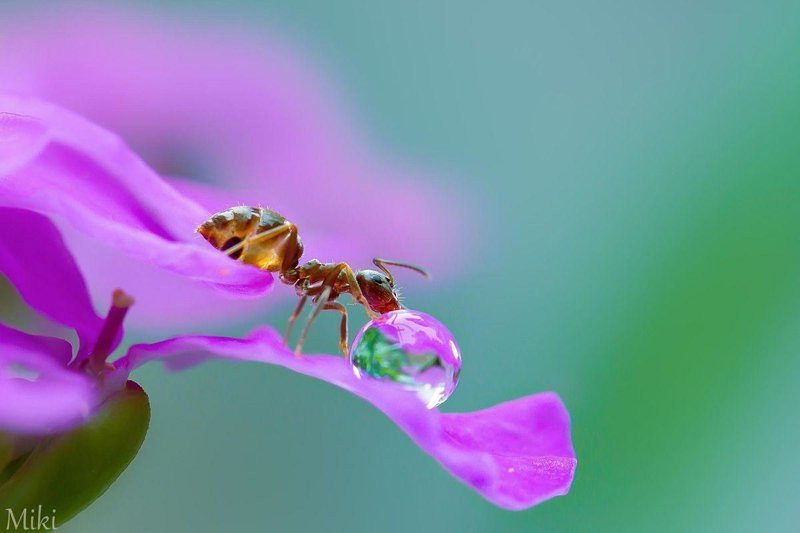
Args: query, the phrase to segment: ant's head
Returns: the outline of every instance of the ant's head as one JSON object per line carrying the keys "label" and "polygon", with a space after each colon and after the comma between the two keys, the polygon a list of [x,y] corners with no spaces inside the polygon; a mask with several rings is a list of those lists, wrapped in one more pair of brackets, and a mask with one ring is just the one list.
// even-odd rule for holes
{"label": "ant's head", "polygon": [[366,299],[371,309],[376,313],[381,314],[402,308],[398,296],[394,289],[393,279],[381,272],[373,270],[361,270],[357,272],[356,277],[360,290]]}
{"label": "ant's head", "polygon": [[405,263],[375,258],[373,262],[381,271],[369,270],[359,270],[356,277],[360,289],[372,310],[378,314],[382,314],[402,308],[395,286],[393,277],[385,265],[393,265],[411,269],[429,278],[430,276],[425,270],[419,267]]}

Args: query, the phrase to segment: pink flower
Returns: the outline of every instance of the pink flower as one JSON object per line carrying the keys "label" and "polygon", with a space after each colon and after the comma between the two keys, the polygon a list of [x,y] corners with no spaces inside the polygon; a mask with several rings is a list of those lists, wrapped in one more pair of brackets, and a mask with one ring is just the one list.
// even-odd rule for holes
{"label": "pink flower", "polygon": [[[261,362],[278,365],[329,382],[371,402],[455,476],[493,503],[511,509],[522,509],[569,491],[576,463],[570,439],[568,414],[557,395],[549,393],[530,396],[472,413],[446,414],[427,409],[414,393],[391,382],[357,378],[345,360],[337,355],[310,355],[299,359],[282,344],[279,334],[271,328],[258,329],[245,339],[203,336],[184,336],[153,344],[137,344],[112,363],[106,361],[122,338],[120,310],[127,308],[124,298],[118,295],[105,322],[94,313],[82,278],[55,227],[42,215],[24,209],[0,208],[0,271],[10,279],[25,301],[45,316],[78,331],[77,357],[73,358],[70,343],[59,338],[36,336],[0,325],[0,431],[18,435],[45,435],[65,430],[86,421],[109,395],[121,389],[132,370],[150,361],[161,360],[170,369],[179,370],[212,358]],[[43,249],[48,251],[47,268],[37,268]]]}
{"label": "pink flower", "polygon": [[[175,180],[170,183],[197,203],[184,214],[172,209],[177,222],[195,215],[200,204],[207,215],[238,204],[263,205],[276,209],[299,226],[309,257],[365,264],[375,255],[403,259],[435,267],[460,256],[458,220],[449,194],[424,183],[426,173],[380,156],[356,131],[331,85],[317,68],[280,39],[253,35],[239,26],[155,19],[136,12],[101,6],[72,6],[8,17],[0,25],[0,91],[46,98],[84,115],[122,135],[160,174],[181,175],[195,181]],[[266,300],[227,303],[223,296],[176,277],[172,281],[182,298],[161,298],[160,309],[169,310],[170,323],[220,322],[238,314],[253,314]],[[91,250],[77,255],[81,270],[91,278],[96,303],[118,284],[109,273],[127,271],[128,259],[105,247],[88,262],[83,259]],[[165,290],[158,273],[136,263],[136,277],[126,276],[142,303],[130,320],[159,328],[148,296],[154,287]],[[72,248],[84,245],[66,234]]]}
{"label": "pink flower", "polygon": [[[2,325],[0,334],[0,430],[16,434],[48,434],[72,427],[91,417],[105,398],[122,388],[131,372],[148,361],[160,360],[170,369],[182,369],[211,358],[262,362],[278,365],[334,384],[374,404],[454,476],[497,505],[512,509],[523,509],[569,490],[576,464],[567,412],[557,395],[549,393],[525,397],[473,413],[447,414],[427,409],[414,392],[390,381],[357,378],[346,360],[334,355],[308,355],[300,359],[284,347],[278,334],[270,328],[259,329],[243,339],[188,334],[152,344],[137,344],[116,360],[111,357],[122,336],[122,320],[130,303],[125,294],[117,293],[105,320],[96,315],[78,266],[109,250],[124,255],[134,267],[113,272],[117,284],[139,301],[147,299],[155,321],[164,319],[158,305],[166,298],[181,297],[172,282],[179,278],[185,285],[206,284],[232,294],[261,293],[272,281],[268,274],[231,260],[200,240],[186,237],[202,209],[166,184],[113,135],[65,110],[36,100],[0,96],[0,270],[18,290],[23,300],[38,313],[77,332],[76,355],[63,336],[38,337]],[[128,287],[141,267],[162,275],[144,298]],[[61,231],[72,235],[72,241],[62,239]]]}

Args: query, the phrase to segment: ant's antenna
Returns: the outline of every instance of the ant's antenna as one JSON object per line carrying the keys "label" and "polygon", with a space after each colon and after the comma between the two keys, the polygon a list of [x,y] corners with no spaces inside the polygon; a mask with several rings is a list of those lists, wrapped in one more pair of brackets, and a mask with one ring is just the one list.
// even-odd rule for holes
{"label": "ant's antenna", "polygon": [[389,265],[407,268],[416,272],[422,275],[427,279],[431,279],[431,276],[429,272],[421,267],[409,263],[379,258],[374,258],[373,263],[387,275],[391,284],[394,285],[394,280],[392,275],[386,266]]}

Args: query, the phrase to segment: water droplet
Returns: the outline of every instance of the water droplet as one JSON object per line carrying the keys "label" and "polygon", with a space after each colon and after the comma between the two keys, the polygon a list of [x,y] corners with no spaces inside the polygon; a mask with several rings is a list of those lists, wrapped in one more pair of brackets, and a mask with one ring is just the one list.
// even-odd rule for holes
{"label": "water droplet", "polygon": [[452,393],[457,385],[461,364],[461,354],[453,336],[446,327],[430,315],[412,310],[403,309],[387,313],[369,322],[359,331],[350,349],[349,360],[357,376],[364,375],[382,379],[389,379],[402,384],[407,388],[415,391],[428,408],[433,408],[445,401]]}

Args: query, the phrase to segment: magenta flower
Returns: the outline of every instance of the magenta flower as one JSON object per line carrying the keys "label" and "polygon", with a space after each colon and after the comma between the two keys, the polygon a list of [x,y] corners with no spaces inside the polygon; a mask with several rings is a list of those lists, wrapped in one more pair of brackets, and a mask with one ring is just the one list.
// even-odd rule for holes
{"label": "magenta flower", "polygon": [[[62,337],[37,337],[5,327],[1,328],[0,389],[9,401],[0,402],[0,430],[20,434],[47,434],[67,428],[91,417],[105,397],[123,387],[131,371],[150,360],[161,360],[169,369],[182,369],[211,358],[273,363],[344,388],[375,405],[450,472],[494,504],[511,509],[523,509],[569,490],[576,463],[570,439],[568,414],[556,394],[549,393],[526,397],[473,413],[447,414],[427,409],[414,392],[390,381],[357,378],[346,360],[339,356],[313,355],[298,358],[283,346],[278,333],[269,328],[258,329],[245,339],[195,335],[183,336],[151,344],[137,344],[116,360],[110,357],[122,336],[121,322],[130,301],[118,293],[105,321],[96,315],[78,268],[70,253],[85,254],[84,262],[96,256],[97,249],[119,251],[137,265],[144,265],[166,276],[158,287],[166,296],[171,280],[211,285],[235,295],[263,292],[271,280],[267,274],[233,261],[199,240],[191,241],[185,236],[202,210],[168,186],[113,135],[58,107],[34,100],[0,97],[0,194],[0,269],[31,307],[54,322],[75,330],[79,338],[75,357]],[[121,271],[116,273],[118,285],[137,298],[136,309],[143,303]],[[148,294],[150,308],[157,309],[161,299],[153,289]],[[52,408],[59,398],[66,399],[57,409]],[[63,241],[59,230],[73,238]]]}
{"label": "magenta flower", "polygon": [[[0,431],[16,434],[47,434],[66,429],[86,420],[107,396],[122,387],[132,370],[151,360],[162,360],[169,369],[179,370],[211,358],[266,362],[330,382],[367,400],[396,422],[421,448],[436,458],[448,471],[497,505],[512,509],[525,508],[568,491],[576,463],[570,440],[568,415],[559,398],[551,393],[530,396],[474,413],[446,414],[428,410],[415,394],[385,381],[358,379],[340,356],[315,355],[298,358],[283,345],[278,333],[268,328],[258,330],[245,339],[202,336],[183,336],[158,343],[133,345],[125,355],[104,367],[107,357],[119,343],[121,332],[119,310],[128,308],[124,298],[118,298],[104,323],[92,311],[83,281],[55,227],[43,216],[23,209],[1,208],[0,213],[0,241],[4,252],[0,258],[0,271],[9,278],[28,304],[49,318],[75,329],[81,338],[96,335],[91,352],[83,340],[78,347],[78,356],[73,359],[69,342],[58,338],[33,336],[0,324]],[[48,251],[47,269],[26,268],[38,264],[42,248]]]}
{"label": "magenta flower", "polygon": [[[0,23],[0,91],[43,98],[70,108],[117,132],[162,175],[179,175],[196,181],[174,180],[172,184],[211,213],[239,204],[272,206],[299,226],[309,255],[365,265],[375,255],[402,259],[434,267],[459,256],[465,248],[457,241],[464,220],[439,198],[453,196],[425,183],[425,172],[382,156],[361,137],[332,86],[316,66],[276,36],[265,38],[237,25],[192,24],[178,19],[161,20],[131,10],[106,6],[71,5],[7,17]],[[210,319],[208,309],[217,309],[221,318],[253,313],[265,300],[227,304],[222,296],[175,277],[173,281],[182,298],[162,298],[161,309],[169,311],[171,323],[193,324]],[[111,272],[129,272],[128,258],[107,250],[86,262],[83,252],[77,257],[82,271],[91,279],[96,303],[118,284]],[[136,264],[136,276],[126,276],[142,303],[130,320],[157,328],[161,323],[146,297],[156,286],[160,297],[167,288],[158,282],[162,275]],[[66,236],[72,247],[81,245]]]}

